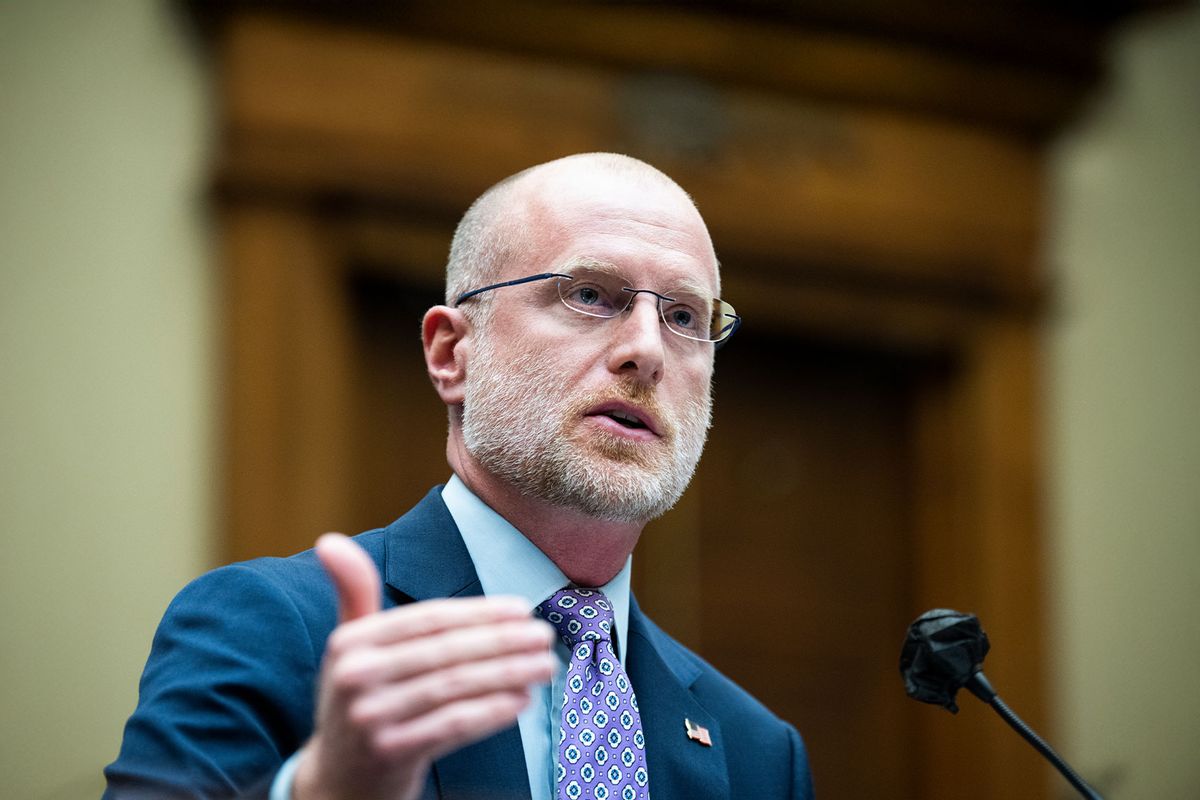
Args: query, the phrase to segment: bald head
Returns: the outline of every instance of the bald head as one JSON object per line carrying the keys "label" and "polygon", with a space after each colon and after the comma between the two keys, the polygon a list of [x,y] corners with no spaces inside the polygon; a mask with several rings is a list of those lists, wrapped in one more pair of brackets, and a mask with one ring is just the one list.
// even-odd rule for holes
{"label": "bald head", "polygon": [[[555,204],[555,198],[567,192],[593,192],[599,196],[615,185],[638,187],[673,204],[687,203],[701,227],[703,223],[690,197],[671,178],[652,166],[632,157],[611,153],[590,153],[569,156],[529,168],[501,181],[489,189],[471,205],[455,231],[447,264],[445,302],[450,305],[461,293],[499,280],[509,265],[520,261],[531,249]],[[486,313],[487,303],[479,303],[463,309],[480,321]]]}

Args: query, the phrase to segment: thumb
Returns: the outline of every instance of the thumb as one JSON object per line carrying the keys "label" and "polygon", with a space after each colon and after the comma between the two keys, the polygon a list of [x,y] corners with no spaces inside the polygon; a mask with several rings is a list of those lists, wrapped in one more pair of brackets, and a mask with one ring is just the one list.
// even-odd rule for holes
{"label": "thumb", "polygon": [[343,623],[379,611],[381,607],[381,594],[379,574],[373,561],[361,547],[340,533],[327,533],[318,538],[315,547],[316,555],[334,583],[339,599],[339,622]]}

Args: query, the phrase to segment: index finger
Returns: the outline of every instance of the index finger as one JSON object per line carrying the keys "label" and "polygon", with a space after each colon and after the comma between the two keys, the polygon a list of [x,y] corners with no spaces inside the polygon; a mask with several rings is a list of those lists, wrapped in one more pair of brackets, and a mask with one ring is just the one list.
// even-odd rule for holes
{"label": "index finger", "polygon": [[362,646],[375,646],[391,644],[453,629],[530,618],[532,609],[528,601],[520,596],[498,595],[497,596],[441,599],[422,601],[395,608],[345,623],[334,632],[330,643],[340,649]]}

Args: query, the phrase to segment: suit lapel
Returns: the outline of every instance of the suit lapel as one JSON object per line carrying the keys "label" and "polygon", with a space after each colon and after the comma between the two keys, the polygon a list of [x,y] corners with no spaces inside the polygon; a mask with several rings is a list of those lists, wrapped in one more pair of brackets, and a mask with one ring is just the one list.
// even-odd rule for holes
{"label": "suit lapel", "polygon": [[[459,531],[441,498],[438,486],[407,514],[388,527],[382,569],[389,605],[436,598],[481,595],[481,585]],[[433,767],[436,796],[443,800],[530,800],[530,790],[523,749],[518,727],[513,726],[437,760]]]}
{"label": "suit lapel", "polygon": [[410,511],[387,528],[381,570],[387,587],[400,593],[401,597],[389,596],[390,602],[476,595],[481,594],[481,586],[468,552],[456,525],[441,498],[440,487],[435,487]]}
{"label": "suit lapel", "polygon": [[[718,720],[708,713],[693,697],[690,688],[701,672],[689,659],[670,656],[677,646],[649,621],[631,597],[627,670],[638,698],[640,713],[645,733],[651,798],[728,798],[729,790],[725,751]],[[684,719],[708,730],[712,743],[710,747],[688,738]]]}

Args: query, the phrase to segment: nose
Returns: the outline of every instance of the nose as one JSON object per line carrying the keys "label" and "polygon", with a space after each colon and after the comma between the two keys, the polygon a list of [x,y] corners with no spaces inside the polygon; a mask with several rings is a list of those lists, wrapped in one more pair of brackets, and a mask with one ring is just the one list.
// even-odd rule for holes
{"label": "nose", "polygon": [[615,374],[634,377],[638,382],[648,386],[657,385],[662,379],[665,353],[664,334],[657,297],[649,293],[636,295],[630,306],[616,321],[613,332],[613,339],[608,358],[608,368]]}

